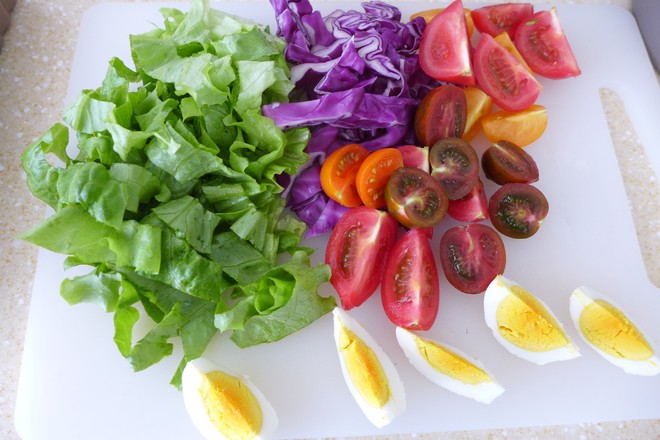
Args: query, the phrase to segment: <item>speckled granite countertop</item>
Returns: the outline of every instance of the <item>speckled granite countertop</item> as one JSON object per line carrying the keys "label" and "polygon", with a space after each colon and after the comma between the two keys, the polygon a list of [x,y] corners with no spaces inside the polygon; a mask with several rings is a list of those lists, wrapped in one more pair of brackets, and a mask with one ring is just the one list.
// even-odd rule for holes
{"label": "speckled granite countertop", "polygon": [[[28,144],[42,134],[54,122],[59,120],[65,97],[81,16],[97,0],[19,0],[12,13],[11,25],[4,37],[4,45],[0,53],[0,217],[0,256],[2,263],[0,280],[0,438],[9,440],[18,438],[14,426],[14,409],[22,352],[37,253],[36,248],[15,238],[18,233],[44,217],[44,205],[30,195],[19,162],[19,156]],[[472,439],[531,438],[542,439],[643,439],[660,438],[660,420],[647,420],[485,431],[475,431],[416,437],[421,438]],[[631,197],[631,207],[649,274],[660,274],[660,235],[660,225],[657,219],[660,198],[654,173],[635,166],[621,171],[629,188],[645,188]],[[619,152],[625,149],[635,152],[632,157],[644,157],[643,149],[636,141],[636,135],[617,96],[605,89],[601,94],[615,146]],[[631,9],[631,0],[567,0],[563,3],[614,4]],[[653,282],[660,285],[660,279]]]}

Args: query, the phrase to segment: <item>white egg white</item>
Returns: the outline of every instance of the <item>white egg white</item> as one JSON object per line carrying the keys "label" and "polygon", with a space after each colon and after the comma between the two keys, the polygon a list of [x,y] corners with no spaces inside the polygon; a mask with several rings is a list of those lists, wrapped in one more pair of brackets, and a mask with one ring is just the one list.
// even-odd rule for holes
{"label": "white egg white", "polygon": [[[388,424],[403,412],[406,406],[405,393],[403,383],[393,362],[377,342],[358,321],[338,306],[333,312],[334,324],[334,336],[344,379],[351,394],[369,421],[377,427],[382,427]],[[390,389],[390,397],[386,404],[379,408],[373,406],[366,402],[353,382],[350,375],[343,356],[339,349],[339,342],[342,326],[350,330],[368,346],[372,349],[380,363],[386,376]]]}
{"label": "white egg white", "polygon": [[182,374],[182,392],[186,409],[193,423],[202,435],[208,440],[226,440],[225,436],[215,428],[209,416],[199,391],[204,375],[212,371],[222,371],[240,379],[255,396],[261,408],[263,415],[262,429],[254,439],[261,440],[271,438],[278,425],[278,418],[273,407],[263,394],[247,376],[236,374],[226,368],[222,368],[210,360],[203,358],[199,358],[188,362]]}
{"label": "white egg white", "polygon": [[[545,351],[533,351],[527,350],[514,344],[502,336],[499,330],[499,324],[496,317],[498,307],[505,298],[513,294],[511,290],[513,286],[517,284],[499,274],[488,286],[484,294],[484,312],[486,324],[491,330],[493,335],[498,342],[511,353],[519,357],[535,364],[542,365],[552,362],[574,359],[580,356],[579,349],[570,339],[567,334],[568,343],[561,347]],[[536,298],[540,303],[557,322],[563,332],[564,330],[563,326],[554,314],[544,302],[538,298]]]}
{"label": "white egg white", "polygon": [[420,352],[417,345],[416,339],[421,337],[406,329],[397,326],[396,331],[397,341],[411,364],[424,376],[436,384],[448,390],[465,397],[471,398],[479,402],[489,404],[496,398],[502,394],[505,390],[494,378],[492,374],[487,371],[481,362],[465,353],[461,350],[448,344],[433,340],[425,339],[443,347],[459,356],[485,372],[491,380],[488,382],[483,382],[476,384],[467,383],[443,373],[434,368]]}
{"label": "white egg white", "polygon": [[[582,314],[586,306],[599,299],[607,302],[619,310],[634,324],[650,345],[652,345],[650,341],[646,336],[644,331],[631,319],[629,314],[627,313],[609,297],[589,287],[582,286],[575,289],[572,293],[569,300],[571,317],[574,325],[583,340],[599,354],[605,359],[614,365],[623,369],[626,373],[630,374],[646,376],[652,376],[660,374],[660,359],[655,355],[648,359],[644,360],[632,360],[613,356],[594,345],[586,338],[582,331],[579,321]],[[657,353],[656,347],[652,347],[653,353]]]}

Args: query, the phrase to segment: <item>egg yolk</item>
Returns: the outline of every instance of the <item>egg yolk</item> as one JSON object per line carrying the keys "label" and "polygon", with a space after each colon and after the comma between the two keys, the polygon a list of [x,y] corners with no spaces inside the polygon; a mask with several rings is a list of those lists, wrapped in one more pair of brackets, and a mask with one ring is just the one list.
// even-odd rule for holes
{"label": "egg yolk", "polygon": [[254,438],[261,431],[263,420],[263,414],[259,403],[256,397],[246,385],[238,378],[221,371],[212,371],[203,375],[199,391],[210,419],[215,427],[228,439],[242,440]]}
{"label": "egg yolk", "polygon": [[360,394],[368,404],[374,407],[379,408],[385,405],[390,397],[390,390],[387,377],[377,356],[373,350],[360,338],[355,333],[343,326],[342,325],[338,341],[339,349],[343,357],[345,365],[352,382],[355,386]]}
{"label": "egg yolk", "polygon": [[536,352],[548,351],[568,345],[569,341],[559,324],[550,314],[540,301],[520,286],[511,286],[511,293],[502,300],[497,308],[496,315],[500,333],[506,340],[523,349]]}
{"label": "egg yolk", "polygon": [[427,341],[417,337],[415,337],[417,349],[430,365],[436,370],[445,375],[456,379],[464,383],[472,385],[491,381],[490,376],[483,370],[454,352],[431,341]]}
{"label": "egg yolk", "polygon": [[586,339],[601,350],[615,357],[633,360],[645,360],[653,356],[653,351],[647,341],[642,334],[630,320],[618,309],[607,302],[600,299],[596,299],[585,307],[580,316],[579,322],[580,328]]}

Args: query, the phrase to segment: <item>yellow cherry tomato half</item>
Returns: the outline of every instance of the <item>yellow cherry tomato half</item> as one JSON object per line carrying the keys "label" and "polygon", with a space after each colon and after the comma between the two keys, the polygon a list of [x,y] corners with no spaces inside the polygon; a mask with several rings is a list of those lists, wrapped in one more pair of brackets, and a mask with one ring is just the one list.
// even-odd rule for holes
{"label": "yellow cherry tomato half", "polygon": [[380,209],[386,207],[386,202],[384,196],[385,187],[392,173],[397,169],[403,167],[403,157],[401,152],[395,148],[384,148],[370,153],[364,160],[360,166],[356,176],[356,185],[357,191],[364,205],[368,207]]}
{"label": "yellow cherry tomato half", "polygon": [[354,207],[363,204],[357,191],[355,182],[357,173],[360,166],[364,160],[369,154],[368,150],[360,144],[349,144],[339,148],[329,155],[323,163],[320,172],[321,185],[326,195],[337,202],[346,207]]}

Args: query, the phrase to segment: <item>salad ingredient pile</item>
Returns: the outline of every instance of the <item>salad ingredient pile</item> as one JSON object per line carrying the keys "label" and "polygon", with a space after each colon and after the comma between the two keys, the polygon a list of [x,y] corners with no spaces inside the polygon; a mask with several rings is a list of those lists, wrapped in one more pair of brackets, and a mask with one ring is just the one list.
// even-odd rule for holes
{"label": "salad ingredient pile", "polygon": [[[135,72],[118,59],[112,59],[101,87],[83,91],[65,113],[63,123],[57,123],[22,154],[22,162],[31,191],[55,211],[43,223],[24,233],[21,238],[55,252],[68,255],[65,267],[92,266],[91,272],[62,281],[61,294],[69,303],[95,302],[114,315],[116,346],[136,370],[143,370],[173,352],[172,338],[181,337],[184,355],[172,383],[178,386],[185,363],[201,355],[217,331],[232,331],[231,339],[241,347],[278,340],[332,311],[336,300],[318,296],[318,286],[329,280],[330,270],[326,265],[310,266],[309,251],[299,247],[306,226],[285,210],[278,176],[295,174],[308,158],[304,150],[310,135],[306,127],[283,131],[261,113],[261,105],[286,100],[293,87],[283,54],[285,43],[257,26],[208,7],[206,0],[193,1],[189,13],[163,8],[164,26],[130,38]],[[132,332],[142,310],[154,321],[153,329],[136,342]],[[75,132],[77,143],[69,138],[69,128]],[[76,145],[78,150],[72,157],[67,153]]]}

